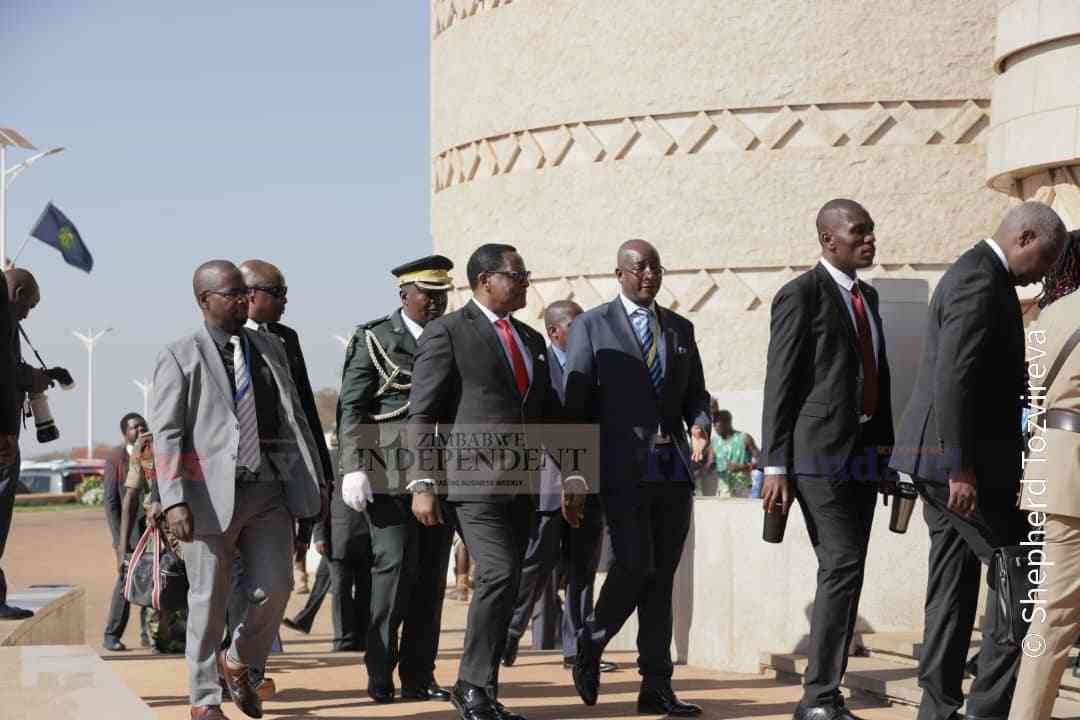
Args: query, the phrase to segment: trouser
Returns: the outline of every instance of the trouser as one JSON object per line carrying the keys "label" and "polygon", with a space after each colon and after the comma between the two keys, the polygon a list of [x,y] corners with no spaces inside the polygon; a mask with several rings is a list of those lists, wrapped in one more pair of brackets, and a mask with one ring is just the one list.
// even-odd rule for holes
{"label": "trouser", "polygon": [[[124,590],[126,574],[121,571],[118,576],[113,589],[108,613],[104,630],[104,639],[107,641],[111,639],[120,641],[126,629],[130,614],[130,603],[124,598]],[[147,621],[147,608],[143,606],[140,610],[140,636],[145,645],[149,641]]]}
{"label": "trouser", "polygon": [[865,564],[878,489],[877,484],[823,476],[796,476],[795,491],[818,562],[816,595],[810,620],[811,627],[807,652],[808,663],[804,679],[804,703],[813,706],[834,704],[841,695],[839,687],[847,666],[849,648],[854,634],[864,577]]}
{"label": "trouser", "polygon": [[331,586],[330,565],[326,557],[321,556],[311,591],[304,606],[293,619],[294,623],[306,632],[310,632],[316,617]]}
{"label": "trouser", "polygon": [[1021,663],[1009,717],[1028,720],[1049,720],[1063,674],[1070,662],[1069,654],[1080,633],[1080,518],[1047,513],[1045,525],[1044,581],[1038,586],[1042,591],[1035,596],[1045,600],[1045,606],[1030,606],[1031,620],[1028,637],[1037,636],[1043,643],[1030,641]]}
{"label": "trouser", "polygon": [[379,494],[367,509],[372,549],[370,621],[365,659],[370,688],[392,688],[394,670],[397,666],[403,687],[416,688],[434,681],[435,660],[438,652],[443,601],[452,534],[449,513],[444,511],[444,524],[429,528],[417,521],[411,510],[411,495]]}
{"label": "trouser", "polygon": [[566,594],[567,602],[562,615],[562,637],[564,657],[575,657],[577,653],[577,633],[582,629],[584,621],[593,611],[593,586],[598,565],[602,532],[602,512],[597,496],[590,496],[580,528],[571,528],[559,511],[541,514],[533,528],[523,564],[521,581],[509,630],[510,637],[521,638],[533,613],[534,606],[551,583],[552,575],[562,559],[566,560],[567,587]]}
{"label": "trouser", "polygon": [[[534,605],[531,620],[532,646],[534,650],[550,650],[562,643],[562,624],[566,619],[558,593],[560,582],[564,575],[562,567],[557,567],[546,580],[540,584],[538,596]],[[508,637],[513,637],[512,632]]]}
{"label": "trouser", "polygon": [[486,690],[491,698],[497,697],[499,668],[520,583],[522,565],[535,512],[534,500],[528,496],[517,496],[506,502],[458,502],[449,504],[476,567],[475,587],[468,611],[463,652],[459,668],[459,681]]}
{"label": "trouser", "polygon": [[[989,565],[995,547],[1017,544],[1026,537],[1027,529],[1026,515],[1017,508],[1015,491],[986,489],[980,492],[977,510],[972,518],[967,519],[947,509],[948,485],[923,482],[915,478],[924,506],[924,516],[930,533],[929,572],[925,608],[924,636],[919,668],[919,683],[923,693],[918,720],[945,720],[954,716],[964,702],[962,680],[977,610],[981,569],[980,563]],[[985,613],[977,674],[967,698],[966,713],[981,718],[1006,720],[1008,713],[1021,655],[1020,648],[996,644],[993,640],[996,613],[990,610]],[[994,592],[988,597],[988,605],[993,608]]]}
{"label": "trouser", "polygon": [[[6,543],[12,523],[13,516],[15,492],[20,471],[21,457],[18,452],[12,464],[0,468],[0,562],[2,560]],[[7,586],[5,576],[0,566],[0,605],[6,604]]]}
{"label": "trouser", "polygon": [[252,667],[263,668],[285,611],[292,584],[291,562],[293,543],[293,518],[287,509],[283,486],[280,482],[255,481],[236,484],[234,511],[229,527],[223,534],[196,536],[182,547],[189,582],[186,651],[192,705],[220,705],[222,698],[215,655],[221,644],[232,587],[231,579],[237,551],[241,557],[250,598],[257,598],[247,608],[245,617],[236,627],[229,652],[233,660]]}
{"label": "trouser", "polygon": [[371,573],[372,562],[370,536],[365,533],[351,536],[340,559],[332,558],[329,564],[333,600],[332,615],[334,634],[333,646],[335,650],[364,650],[369,623],[372,578]]}
{"label": "trouser", "polygon": [[605,516],[610,533],[613,560],[591,616],[585,618],[578,640],[580,653],[591,659],[599,658],[605,646],[619,631],[632,613],[637,609],[639,626],[637,639],[639,671],[646,686],[668,687],[673,670],[670,650],[673,624],[672,601],[673,579],[689,529],[693,507],[693,486],[688,482],[644,483],[638,487],[638,503],[628,508],[607,504]]}

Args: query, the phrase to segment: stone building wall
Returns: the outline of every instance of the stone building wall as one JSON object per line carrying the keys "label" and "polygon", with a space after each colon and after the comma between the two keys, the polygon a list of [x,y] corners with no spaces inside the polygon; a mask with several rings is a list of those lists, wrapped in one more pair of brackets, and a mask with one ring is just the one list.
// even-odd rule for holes
{"label": "stone building wall", "polygon": [[[458,279],[464,284],[464,261],[483,242],[509,242],[520,249],[535,277],[528,307],[517,316],[537,326],[545,304],[570,297],[588,308],[615,296],[614,249],[630,236],[648,239],[658,247],[668,270],[660,300],[696,322],[710,390],[722,397],[757,398],[763,383],[771,297],[783,283],[812,265],[819,253],[812,222],[818,206],[834,196],[848,196],[862,201],[878,221],[879,263],[863,276],[937,279],[952,260],[995,227],[1010,199],[986,186],[998,0],[814,0],[679,0],[432,0],[432,230],[435,249],[459,263]],[[460,289],[453,302],[467,300],[467,288]]]}

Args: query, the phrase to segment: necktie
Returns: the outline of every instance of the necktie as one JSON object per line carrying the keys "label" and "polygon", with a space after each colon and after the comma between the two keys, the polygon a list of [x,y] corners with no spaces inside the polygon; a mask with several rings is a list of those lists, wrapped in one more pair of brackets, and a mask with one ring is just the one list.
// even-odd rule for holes
{"label": "necktie", "polygon": [[231,336],[230,343],[233,353],[233,362],[236,390],[234,396],[235,409],[240,428],[237,463],[251,471],[257,470],[260,463],[260,452],[257,416],[251,375],[245,352],[245,345],[239,336]]}
{"label": "necktie", "polygon": [[878,375],[871,331],[864,301],[857,280],[852,289],[852,305],[856,321],[858,339],[864,377],[862,405],[862,413],[867,416],[873,416],[876,410],[878,398]]}
{"label": "necktie", "polygon": [[639,308],[632,314],[633,324],[641,346],[643,355],[648,372],[655,391],[658,397],[661,393],[663,382],[663,371],[659,357],[658,328],[652,312],[644,308]]}
{"label": "necktie", "polygon": [[499,319],[494,324],[498,331],[501,340],[510,353],[516,384],[520,394],[524,397],[529,387],[529,378],[527,368],[517,343],[514,337],[508,319]]}

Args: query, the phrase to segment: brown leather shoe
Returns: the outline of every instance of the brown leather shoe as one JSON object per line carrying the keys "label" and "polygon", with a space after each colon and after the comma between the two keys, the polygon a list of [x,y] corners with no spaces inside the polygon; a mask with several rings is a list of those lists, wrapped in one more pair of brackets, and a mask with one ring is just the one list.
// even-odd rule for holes
{"label": "brown leather shoe", "polygon": [[226,658],[226,650],[218,650],[216,658],[219,675],[223,682],[223,686],[227,688],[233,701],[242,712],[253,718],[262,718],[262,702],[251,681],[248,668],[246,667],[235,670],[229,668]]}
{"label": "brown leather shoe", "polygon": [[215,705],[211,706],[192,706],[190,709],[190,717],[194,720],[228,720],[221,710],[220,706]]}

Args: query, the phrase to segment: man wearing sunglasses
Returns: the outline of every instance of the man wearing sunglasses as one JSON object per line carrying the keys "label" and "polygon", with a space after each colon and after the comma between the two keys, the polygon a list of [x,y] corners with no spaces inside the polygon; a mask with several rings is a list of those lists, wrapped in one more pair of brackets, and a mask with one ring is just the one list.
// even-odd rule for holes
{"label": "man wearing sunglasses", "polygon": [[[191,717],[196,720],[224,720],[221,704],[224,686],[239,709],[250,717],[262,717],[262,703],[252,683],[250,668],[263,668],[282,619],[290,593],[295,520],[320,515],[322,470],[317,447],[292,378],[283,343],[246,327],[249,291],[237,266],[226,260],[212,260],[200,266],[193,276],[193,292],[205,322],[195,332],[168,345],[157,357],[154,375],[154,393],[150,419],[161,502],[170,531],[181,541],[190,588],[186,654],[189,673]],[[261,599],[250,605],[226,652],[219,649],[225,626],[234,561],[239,552],[249,595]]]}

